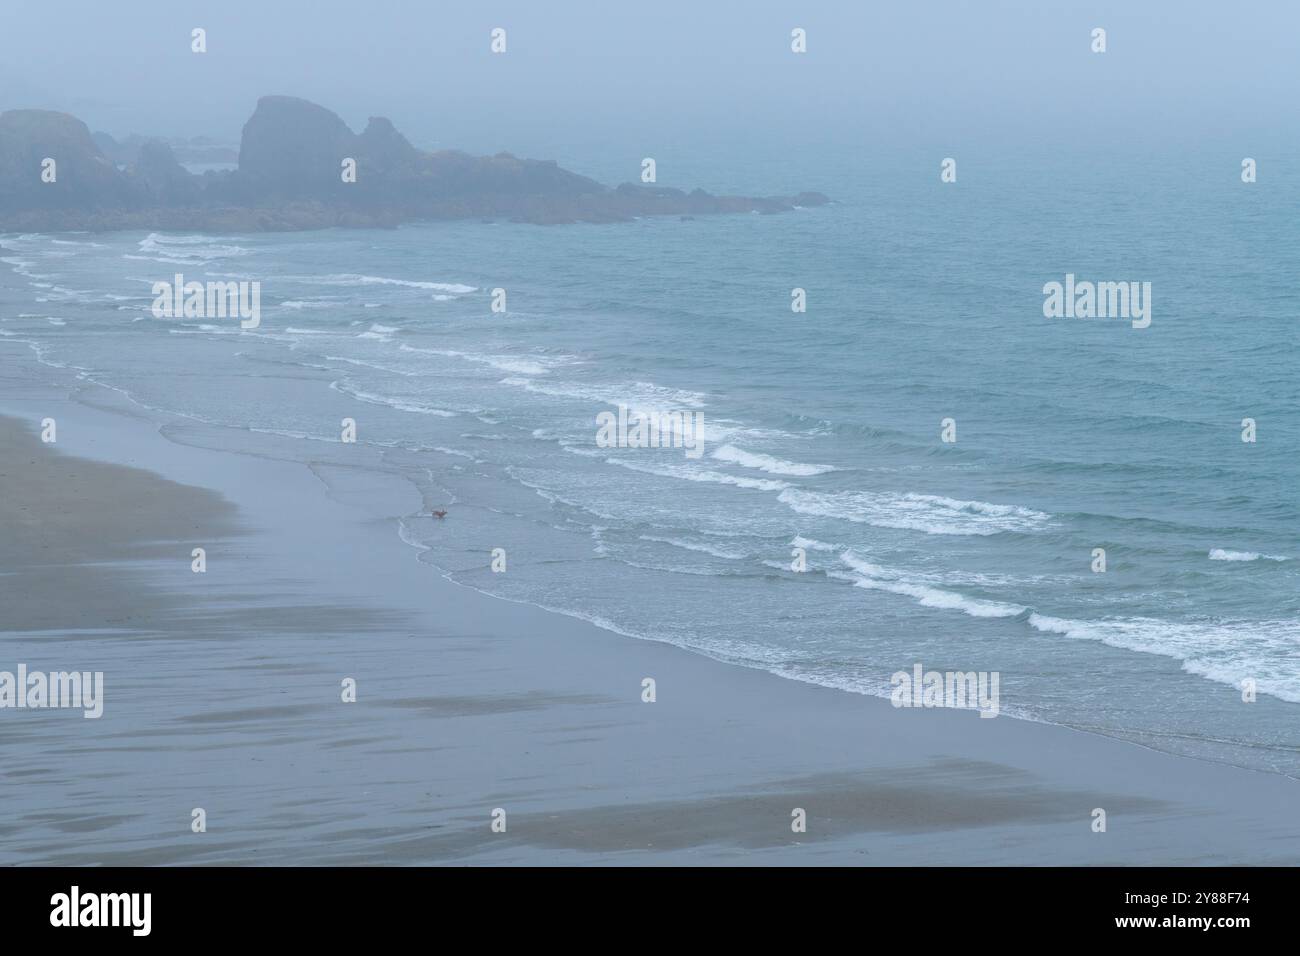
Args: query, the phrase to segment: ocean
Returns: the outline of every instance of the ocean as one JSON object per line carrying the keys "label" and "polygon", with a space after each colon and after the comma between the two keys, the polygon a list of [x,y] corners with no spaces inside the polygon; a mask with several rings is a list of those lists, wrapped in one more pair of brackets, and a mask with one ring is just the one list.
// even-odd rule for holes
{"label": "ocean", "polygon": [[[1295,176],[1242,184],[1238,156],[1208,152],[1103,163],[1045,150],[1040,157],[962,157],[956,183],[940,183],[940,155],[815,155],[784,165],[732,162],[710,188],[771,194],[818,188],[835,204],[791,213],[548,227],[481,221],[412,224],[396,230],[250,234],[0,235],[0,348],[30,350],[35,371],[61,369],[121,392],[179,439],[308,460],[352,418],[365,464],[406,475],[427,502],[396,531],[430,572],[497,596],[599,623],[615,641],[641,637],[848,692],[888,696],[897,670],[998,671],[1002,713],[1128,739],[1158,749],[1300,776],[1300,393]],[[189,281],[260,281],[261,325],[243,330],[237,318],[155,318],[151,287],[180,273]],[[1044,284],[1065,279],[1151,283],[1150,322],[1044,317]],[[617,410],[700,413],[704,449],[599,447],[597,415]],[[806,312],[791,311],[793,289],[806,290]],[[493,289],[505,289],[505,311],[492,311]],[[492,570],[494,548],[504,550],[505,572]]]}

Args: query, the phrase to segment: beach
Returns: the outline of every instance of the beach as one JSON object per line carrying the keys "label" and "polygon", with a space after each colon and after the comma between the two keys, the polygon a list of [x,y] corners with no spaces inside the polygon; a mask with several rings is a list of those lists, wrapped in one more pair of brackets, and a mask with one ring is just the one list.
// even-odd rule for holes
{"label": "beach", "polygon": [[[375,464],[375,448],[236,432],[145,407],[70,370],[38,365],[25,343],[0,340],[0,579],[4,657],[0,667],[104,672],[103,717],[53,710],[0,710],[2,864],[968,865],[1289,864],[1300,862],[1295,779],[1161,752],[1126,741],[1004,715],[988,720],[969,710],[895,708],[885,699],[792,680],[485,594],[444,578],[401,538],[401,522],[443,507],[449,512],[430,532],[455,539],[462,506]],[[38,438],[46,417],[58,423],[55,443]],[[192,571],[194,548],[205,549],[206,571]],[[1106,832],[1094,832],[1094,809],[1105,809]],[[792,814],[802,809],[807,831],[792,831]],[[642,700],[645,679],[654,680],[654,702]],[[648,593],[629,599],[667,602],[671,595]],[[192,830],[195,809],[203,810],[205,832]],[[355,702],[344,702],[346,680],[355,680]]]}

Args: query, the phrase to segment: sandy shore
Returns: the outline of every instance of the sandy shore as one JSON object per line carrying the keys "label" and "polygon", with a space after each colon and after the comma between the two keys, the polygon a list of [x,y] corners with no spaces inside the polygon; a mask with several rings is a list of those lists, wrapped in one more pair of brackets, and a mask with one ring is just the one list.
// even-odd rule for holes
{"label": "sandy shore", "polygon": [[[686,864],[1275,864],[1300,862],[1297,782],[1176,756],[1058,727],[952,711],[894,709],[887,701],[806,685],[611,633],[574,619],[490,598],[447,582],[397,538],[396,519],[434,505],[398,478],[348,464],[347,449],[324,444],[310,465],[278,457],[272,440],[214,436],[182,421],[152,421],[116,394],[84,383],[35,388],[26,350],[8,343],[0,355],[0,531],[1,669],[103,670],[104,717],[87,721],[78,711],[0,710],[0,863],[115,864],[549,863]],[[58,421],[57,444],[36,437],[46,416]],[[190,570],[194,547],[207,550],[207,572]],[[807,811],[807,833],[791,832],[793,809]],[[356,679],[357,702],[341,701],[343,679]],[[207,832],[191,832],[193,809],[206,811]],[[1091,831],[1096,807],[1107,810],[1107,832]],[[641,701],[645,677],[656,681],[656,702]],[[497,807],[507,814],[504,834],[490,828]],[[444,533],[457,534],[454,509]]]}

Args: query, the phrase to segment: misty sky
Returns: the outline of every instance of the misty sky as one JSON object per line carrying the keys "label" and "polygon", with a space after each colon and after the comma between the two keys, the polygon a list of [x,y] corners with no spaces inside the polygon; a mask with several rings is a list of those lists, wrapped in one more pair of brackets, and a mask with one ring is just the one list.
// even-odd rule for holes
{"label": "misty sky", "polygon": [[[209,135],[234,143],[259,94],[285,92],[328,105],[359,131],[369,115],[387,115],[418,145],[567,159],[586,154],[599,167],[603,151],[741,140],[797,148],[799,144],[959,143],[978,138],[1072,148],[1122,148],[1132,142],[1243,141],[1242,152],[1292,141],[1300,68],[1300,3],[1284,0],[1247,4],[1165,0],[1090,2],[1062,0],[820,0],[798,3],[763,0],[525,0],[518,2],[411,0],[219,0],[149,0],[22,3],[6,0],[0,27],[0,107],[52,108],[73,112],[96,130],[176,136]],[[789,51],[789,33],[797,25],[808,29],[809,53],[799,57]],[[491,55],[488,31],[498,25],[508,30],[509,53]],[[1091,54],[1088,35],[1095,25],[1108,29],[1109,53]],[[209,53],[190,53],[190,29],[207,28]]]}

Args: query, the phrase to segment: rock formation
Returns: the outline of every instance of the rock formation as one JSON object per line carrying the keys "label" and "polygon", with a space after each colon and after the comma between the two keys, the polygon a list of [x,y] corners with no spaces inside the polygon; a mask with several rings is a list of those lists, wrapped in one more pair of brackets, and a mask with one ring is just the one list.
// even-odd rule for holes
{"label": "rock formation", "polygon": [[[714,196],[708,193],[626,183],[613,189],[547,161],[521,159],[507,153],[481,158],[457,151],[424,152],[416,148],[386,119],[372,116],[362,134],[355,134],[335,113],[305,100],[282,96],[264,96],[243,129],[236,170],[193,175],[184,169],[167,142],[134,136],[120,142],[105,134],[91,135],[85,124],[68,114],[24,109],[0,114],[0,231],[91,229],[215,229],[284,230],[350,226],[392,226],[411,220],[482,218],[540,223],[607,222],[651,215],[694,215],[747,212],[773,213],[828,202],[821,194],[760,198]],[[42,163],[49,158],[55,161],[54,181],[42,180]],[[345,182],[342,174],[345,161],[355,161],[355,182]]]}

